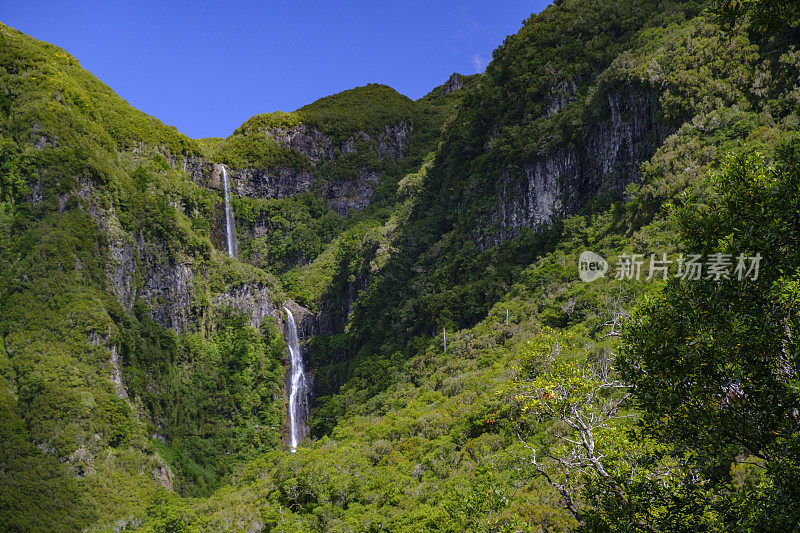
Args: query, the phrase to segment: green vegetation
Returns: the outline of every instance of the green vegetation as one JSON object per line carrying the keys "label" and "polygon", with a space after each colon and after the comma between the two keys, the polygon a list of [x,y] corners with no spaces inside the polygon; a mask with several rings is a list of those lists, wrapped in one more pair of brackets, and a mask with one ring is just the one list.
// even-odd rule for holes
{"label": "green vegetation", "polygon": [[[620,361],[621,376],[630,384],[636,407],[642,412],[641,431],[665,446],[666,452],[685,461],[683,476],[694,480],[680,495],[640,495],[637,512],[658,507],[684,506],[683,514],[703,513],[717,518],[716,529],[791,530],[798,522],[798,433],[795,407],[800,399],[796,379],[795,342],[798,256],[797,193],[800,176],[800,141],[779,147],[776,165],[767,167],[760,157],[742,155],[731,159],[717,180],[718,196],[706,205],[688,205],[676,213],[685,248],[708,253],[763,255],[757,279],[732,277],[718,283],[672,282],[659,297],[639,311],[625,335],[626,346]],[[614,519],[625,520],[624,516],[612,515]],[[670,520],[691,518],[671,516]]]}
{"label": "green vegetation", "polygon": [[777,32],[787,27],[797,27],[800,23],[800,3],[796,0],[715,0],[709,10],[715,17],[725,31],[731,33],[738,29],[747,19],[752,27],[762,31]]}
{"label": "green vegetation", "polygon": [[[527,529],[531,523],[554,529],[574,526],[576,522],[562,507],[559,496],[527,467],[530,451],[518,441],[519,431],[538,432],[531,428],[531,421],[518,419],[517,389],[534,369],[543,370],[538,358],[548,322],[565,329],[562,356],[569,356],[573,370],[617,350],[618,338],[597,339],[610,331],[605,325],[621,307],[660,287],[643,281],[619,287],[619,282],[606,280],[587,285],[575,279],[577,252],[587,246],[609,258],[625,250],[616,229],[627,217],[623,209],[597,215],[589,225],[583,216],[565,220],[564,239],[558,248],[522,272],[508,295],[494,305],[483,321],[471,328],[447,333],[447,351],[442,350],[442,336],[416,339],[416,354],[343,362],[356,367],[353,377],[336,394],[321,399],[313,417],[314,431],[325,436],[290,455],[275,452],[249,464],[231,489],[222,490],[183,514],[186,526],[210,531],[231,518],[225,503],[234,497],[244,512],[278,531],[357,529],[415,530],[437,529],[446,531]],[[638,241],[647,247],[672,234],[660,224],[637,232]],[[316,337],[312,353],[334,352],[343,339]],[[176,512],[186,503],[173,500],[158,509]],[[337,254],[341,266],[350,257],[343,246]],[[350,244],[371,242],[364,236]],[[548,421],[541,421],[536,428],[547,428]],[[156,515],[148,524],[161,524]],[[524,360],[525,370],[514,370]]]}
{"label": "green vegetation", "polygon": [[[415,103],[385,85],[371,84],[321,99],[292,113],[279,112],[257,115],[248,120],[229,138],[211,143],[213,157],[235,169],[245,168],[277,173],[290,171],[283,179],[292,180],[296,177],[291,171],[310,172],[315,180],[310,191],[296,194],[289,198],[238,198],[234,205],[239,226],[240,258],[277,276],[290,296],[308,308],[316,310],[325,305],[336,305],[341,289],[347,285],[339,282],[332,284],[337,267],[335,257],[344,241],[356,243],[369,232],[368,227],[380,234],[383,225],[396,226],[397,221],[389,222],[401,204],[409,206],[398,185],[406,175],[412,175],[424,164],[429,167],[444,122],[456,109],[462,93],[442,94],[441,86]],[[324,198],[325,187],[348,181],[372,191],[369,205],[359,213],[349,212],[345,218],[332,210]],[[300,126],[303,131],[323,147],[330,141],[330,155],[314,161],[276,141]],[[379,154],[379,146],[387,127],[397,127],[408,126],[408,140],[403,158],[384,157]],[[340,279],[348,280],[359,268],[355,264]],[[466,88],[475,84],[473,77],[463,77]],[[363,176],[378,176],[377,184]],[[379,242],[383,237],[373,237],[370,241]],[[286,154],[296,154],[298,159],[292,159]]]}
{"label": "green vegetation", "polygon": [[[429,172],[412,216],[397,244],[399,251],[355,307],[351,330],[364,354],[390,355],[418,334],[432,334],[445,326],[461,328],[474,323],[512,286],[520,271],[561,239],[559,222],[537,235],[521,230],[519,237],[484,250],[480,241],[497,230],[496,203],[502,187],[498,176],[508,173],[510,183],[524,178],[523,165],[530,152],[516,150],[521,141],[546,139],[553,144],[566,120],[582,119],[565,131],[584,131],[592,124],[607,120],[598,106],[621,87],[643,87],[643,92],[655,91],[663,120],[683,122],[644,166],[644,185],[626,209],[636,210],[635,230],[661,213],[663,203],[679,196],[690,183],[702,188],[702,178],[729,149],[760,149],[767,154],[784,131],[797,128],[796,105],[785,105],[796,85],[797,58],[788,38],[765,42],[762,50],[743,35],[728,43],[704,16],[659,28],[649,27],[666,16],[659,11],[639,34],[629,34],[625,49],[594,81],[588,80],[576,93],[575,116],[569,106],[549,119],[542,116],[543,90],[521,100],[505,80],[515,71],[522,80],[531,76],[525,65],[546,70],[545,64],[531,58],[557,53],[535,47],[543,36],[572,35],[573,31],[554,31],[550,25],[567,22],[584,25],[558,10],[548,10],[536,17],[499,51],[478,88],[465,95],[457,118],[448,123],[436,163]],[[605,192],[578,212],[587,216],[612,204],[623,208],[623,192],[612,188],[613,176]],[[667,23],[691,15],[695,8],[689,3],[686,13],[667,11]],[[531,62],[525,63],[509,50],[517,40]],[[485,102],[499,91],[512,91],[505,97],[497,96],[496,109],[486,110]],[[600,4],[615,13],[620,8],[635,9],[635,4],[616,3]],[[532,108],[509,116],[507,101]],[[634,21],[638,18],[606,15],[604,21]],[[575,140],[563,137],[561,143],[573,144]],[[637,14],[654,7],[647,3]],[[765,54],[778,57],[765,63]],[[592,8],[593,16],[602,16],[597,8]],[[502,81],[502,88],[491,86]]]}
{"label": "green vegetation", "polygon": [[[243,264],[230,269],[210,243],[212,215],[220,197],[196,185],[180,168],[180,161],[201,155],[199,144],[129,106],[63,51],[0,24],[0,297],[0,415],[3,435],[0,516],[7,529],[19,531],[74,531],[134,516],[169,488],[188,494],[201,494],[215,488],[240,460],[281,444],[283,342],[274,324],[266,323],[259,332],[216,300],[231,287],[271,286],[274,297],[282,297],[270,276]],[[167,292],[144,302],[148,284],[166,272],[179,277],[182,265],[191,265],[195,288],[183,311],[197,320],[179,335],[150,319],[151,306],[170,310],[173,297]],[[128,398],[111,379],[121,374]]]}
{"label": "green vegetation", "polygon": [[[60,50],[0,25],[0,469],[0,521],[13,531],[275,531],[778,531],[795,529],[800,517],[797,362],[800,151],[800,55],[793,11],[773,11],[769,1],[735,2],[736,24],[728,26],[719,2],[635,0],[562,0],[530,19],[498,48],[485,74],[464,78],[462,90],[444,95],[443,85],[415,103],[383,85],[369,85],[319,100],[294,112],[257,115],[225,139],[192,140],[131,108]],[[308,437],[294,454],[282,447],[286,347],[275,318],[287,295],[317,315],[318,334],[306,342],[317,394]],[[230,171],[311,177],[311,189],[279,198],[233,197],[240,255],[231,259],[211,246],[219,233],[220,194],[200,186],[209,178],[180,170],[200,158],[230,166]],[[611,279],[617,256],[634,253],[762,255],[759,278],[691,281],[673,278],[626,280]],[[574,193],[550,223],[516,228],[502,214],[537,162],[564,167],[583,156],[577,182],[557,183]],[[629,152],[644,159],[640,174],[628,168],[591,166],[633,138],[626,126],[643,123],[649,134]],[[332,211],[327,192],[350,182],[370,186],[370,205],[346,215]],[[577,279],[578,255],[589,249],[610,260],[612,272],[589,284]],[[390,157],[380,137],[393,128],[404,138],[403,158]],[[299,144],[287,146],[287,134],[307,134],[322,152]],[[611,141],[596,153],[597,131]]]}
{"label": "green vegetation", "polygon": [[341,230],[345,223],[343,217],[328,209],[326,201],[313,193],[307,192],[285,199],[239,199],[235,205],[235,217],[243,235],[240,241],[240,259],[277,274],[283,274],[296,264],[305,264],[317,257]]}
{"label": "green vegetation", "polygon": [[314,128],[332,137],[335,143],[339,144],[347,140],[357,132],[362,132],[376,139],[382,132],[385,126],[392,126],[404,121],[412,123],[417,112],[414,102],[388,86],[377,84],[369,84],[320,99],[293,112],[275,112],[256,115],[245,121],[232,135],[246,135],[276,129],[285,129],[302,125]]}
{"label": "green vegetation", "polygon": [[277,128],[287,129],[301,124],[302,119],[300,114],[296,112],[283,112],[279,111],[277,112],[260,114],[252,117],[243,123],[238,129],[234,131],[234,135],[239,134],[245,135],[254,132]]}
{"label": "green vegetation", "polygon": [[197,333],[177,336],[154,323],[143,307],[136,307],[127,329],[131,336],[122,344],[122,355],[126,363],[126,382],[129,393],[141,398],[145,408],[158,423],[156,430],[170,446],[157,445],[159,453],[169,462],[178,478],[177,489],[183,494],[203,494],[216,487],[221,479],[237,464],[260,450],[278,447],[283,414],[282,393],[283,361],[286,345],[274,322],[267,322],[260,332],[252,327],[241,311],[225,310],[216,325],[217,331],[212,335]]}
{"label": "green vegetation", "polygon": [[[378,164],[377,141],[387,126],[395,126],[403,123],[413,126],[419,112],[414,102],[384,85],[370,84],[321,99],[292,113],[276,112],[257,115],[247,120],[228,138],[216,143],[210,153],[220,162],[238,168],[252,168],[262,170],[285,168],[300,170],[311,170],[312,162],[304,155],[292,148],[288,148],[278,140],[283,133],[302,126],[302,133],[310,129],[324,134],[333,144],[330,148],[337,161],[327,160],[327,167],[319,171],[329,179],[346,179],[358,176],[358,168],[375,168]],[[347,141],[366,145],[353,152],[344,154],[341,145]],[[373,140],[364,142],[360,137],[363,133]],[[313,135],[309,138],[317,143],[321,140]]]}
{"label": "green vegetation", "polygon": [[329,135],[338,143],[345,141],[356,132],[363,132],[376,139],[383,131],[384,127],[395,125],[401,122],[413,123],[417,111],[413,101],[387,86],[378,84],[367,84],[369,85],[348,90],[323,98],[296,111],[300,121]]}
{"label": "green vegetation", "polygon": [[[451,114],[460,94],[442,95],[440,88],[416,103],[385,85],[370,84],[320,99],[291,113],[277,112],[257,115],[247,120],[226,140],[200,140],[209,157],[232,167],[271,171],[290,169],[301,171],[312,171],[318,180],[333,182],[362,179],[362,172],[376,172],[391,183],[391,177],[398,178],[420,164],[421,158],[435,148],[443,122]],[[407,156],[399,161],[393,156],[388,157],[379,152],[379,143],[391,142],[397,128],[411,140],[404,148]],[[286,147],[286,139],[297,135],[314,156]],[[385,184],[388,194],[393,193],[393,186]],[[465,78],[469,86],[473,78]]]}
{"label": "green vegetation", "polygon": [[247,135],[235,134],[216,143],[211,153],[213,157],[221,163],[234,167],[242,168],[246,167],[262,170],[281,168],[289,168],[297,170],[310,170],[311,164],[308,157],[297,151],[284,146],[262,132],[252,132]]}

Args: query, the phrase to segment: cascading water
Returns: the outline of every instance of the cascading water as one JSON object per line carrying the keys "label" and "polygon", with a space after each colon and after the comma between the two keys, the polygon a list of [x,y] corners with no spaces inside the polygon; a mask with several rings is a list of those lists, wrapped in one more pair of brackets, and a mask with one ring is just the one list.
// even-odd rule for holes
{"label": "cascading water", "polygon": [[224,190],[226,225],[228,253],[230,257],[236,257],[237,246],[236,239],[236,234],[232,209],[230,201],[229,181],[226,169],[223,165],[222,170]]}
{"label": "cascading water", "polygon": [[291,451],[295,452],[298,443],[305,433],[305,424],[308,417],[308,389],[303,361],[301,355],[296,324],[292,312],[284,306],[287,316],[287,341],[290,357],[289,405],[290,443]]}

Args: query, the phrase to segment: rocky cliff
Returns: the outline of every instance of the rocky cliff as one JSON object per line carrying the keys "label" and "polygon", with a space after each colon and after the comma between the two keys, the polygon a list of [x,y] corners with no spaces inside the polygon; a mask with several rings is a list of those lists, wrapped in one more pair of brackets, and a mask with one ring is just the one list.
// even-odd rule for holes
{"label": "rocky cliff", "polygon": [[[284,198],[303,192],[315,191],[327,200],[331,209],[345,216],[351,211],[359,211],[368,205],[380,176],[380,162],[401,160],[407,153],[414,127],[401,121],[399,124],[387,124],[375,139],[363,131],[354,132],[347,140],[337,144],[332,137],[315,128],[301,124],[287,128],[267,128],[261,131],[270,139],[276,141],[279,145],[297,152],[308,159],[311,167],[302,169],[285,167],[261,169],[255,168],[229,168],[229,175],[236,195],[254,198]],[[362,159],[353,165],[347,160],[348,168],[346,173],[337,172],[342,158],[353,160]],[[219,180],[212,176],[213,184],[217,184]],[[369,163],[370,156],[374,156],[373,164]]]}
{"label": "rocky cliff", "polygon": [[[517,235],[522,228],[541,229],[560,217],[576,213],[593,198],[604,192],[620,197],[628,184],[641,182],[641,164],[650,159],[673,129],[659,121],[661,112],[657,93],[635,84],[608,92],[601,108],[604,120],[592,123],[576,142],[562,143],[549,150],[546,155],[526,162],[516,176],[507,171],[501,176],[494,212],[489,216],[490,226],[497,230],[481,236],[482,247],[493,246]],[[574,90],[554,90],[556,96],[546,110],[548,118],[555,116],[567,105]]]}

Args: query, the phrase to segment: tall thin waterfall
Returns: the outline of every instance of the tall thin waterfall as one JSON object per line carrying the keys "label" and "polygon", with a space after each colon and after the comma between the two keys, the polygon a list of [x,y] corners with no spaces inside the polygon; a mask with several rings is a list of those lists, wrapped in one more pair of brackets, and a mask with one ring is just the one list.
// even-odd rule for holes
{"label": "tall thin waterfall", "polygon": [[222,170],[224,189],[226,223],[227,241],[228,252],[230,257],[236,257],[237,249],[236,234],[232,209],[230,201],[229,181],[226,169],[223,165]]}
{"label": "tall thin waterfall", "polygon": [[298,338],[297,328],[293,314],[288,308],[284,306],[287,316],[287,341],[290,357],[290,381],[289,400],[290,444],[292,452],[296,451],[297,444],[305,436],[306,428],[305,424],[308,417],[308,386]]}

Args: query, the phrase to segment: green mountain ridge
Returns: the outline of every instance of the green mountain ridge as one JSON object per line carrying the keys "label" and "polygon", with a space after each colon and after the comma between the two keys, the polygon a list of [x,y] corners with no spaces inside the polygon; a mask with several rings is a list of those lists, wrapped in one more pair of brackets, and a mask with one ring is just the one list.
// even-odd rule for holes
{"label": "green mountain ridge", "polygon": [[[87,72],[67,52],[3,26],[2,196],[3,268],[3,391],[5,442],[3,497],[4,519],[11,530],[81,529],[139,512],[164,489],[199,495],[214,488],[243,454],[282,445],[282,375],[286,349],[276,326],[281,302],[287,302],[277,280],[268,273],[228,259],[215,249],[221,193],[196,185],[213,180],[215,167],[201,156],[206,147],[134,109]],[[307,218],[326,208],[324,199],[309,195],[274,202],[298,215],[294,206],[305,208]],[[339,230],[344,221],[337,218],[327,232]],[[237,216],[250,206],[237,205]],[[316,115],[326,117],[325,103]],[[30,479],[25,472],[41,472]]]}
{"label": "green mountain ridge", "polygon": [[[730,27],[730,2],[562,0],[530,18],[496,50],[485,74],[453,77],[416,102],[374,83],[320,99],[293,112],[255,115],[228,137],[194,140],[132,108],[62,50],[0,24],[0,527],[10,531],[714,531],[791,530],[798,521],[796,343],[800,94],[800,40],[793,10],[770,12],[770,0],[749,0]],[[283,305],[292,309],[315,384],[309,436],[293,454],[286,445],[287,359]],[[691,281],[677,278],[679,253],[763,255],[761,278]],[[617,257],[668,254],[671,279],[614,279]],[[230,180],[239,255],[226,255],[222,164]],[[610,261],[608,276],[587,284],[578,278],[578,256],[589,249]]]}

